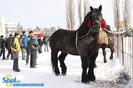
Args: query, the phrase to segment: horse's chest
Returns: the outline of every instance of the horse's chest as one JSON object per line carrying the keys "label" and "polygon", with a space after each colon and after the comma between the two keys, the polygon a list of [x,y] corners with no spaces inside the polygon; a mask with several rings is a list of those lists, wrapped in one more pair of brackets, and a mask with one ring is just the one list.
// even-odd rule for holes
{"label": "horse's chest", "polygon": [[86,38],[78,41],[78,46],[79,50],[84,51],[84,50],[88,51],[92,51],[97,50],[99,49],[100,45],[98,40],[93,38],[87,38],[89,39]]}

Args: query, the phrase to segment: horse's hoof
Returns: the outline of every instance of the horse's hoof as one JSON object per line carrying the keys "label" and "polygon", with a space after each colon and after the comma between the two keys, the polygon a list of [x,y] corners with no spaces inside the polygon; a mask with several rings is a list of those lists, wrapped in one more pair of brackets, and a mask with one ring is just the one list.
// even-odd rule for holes
{"label": "horse's hoof", "polygon": [[84,79],[84,81],[82,78],[81,82],[86,84],[90,82],[89,81],[88,79]]}
{"label": "horse's hoof", "polygon": [[63,76],[66,76],[66,73],[62,73]]}
{"label": "horse's hoof", "polygon": [[90,79],[90,81],[95,82],[97,80],[93,79]]}
{"label": "horse's hoof", "polygon": [[56,76],[59,76],[61,74],[59,73],[55,73]]}
{"label": "horse's hoof", "polygon": [[97,80],[94,78],[90,78],[89,81],[95,82]]}
{"label": "horse's hoof", "polygon": [[83,82],[81,83],[88,84],[89,84],[89,82]]}
{"label": "horse's hoof", "polygon": [[107,61],[104,61],[105,64]]}

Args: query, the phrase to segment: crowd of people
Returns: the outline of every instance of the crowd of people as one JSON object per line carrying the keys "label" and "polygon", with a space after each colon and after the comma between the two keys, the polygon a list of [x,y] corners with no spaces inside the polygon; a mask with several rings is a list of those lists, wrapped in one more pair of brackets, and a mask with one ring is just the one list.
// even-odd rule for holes
{"label": "crowd of people", "polygon": [[[25,31],[23,31],[22,34],[20,34],[17,32],[16,31],[14,35],[12,34],[10,34],[9,37],[4,37],[2,34],[0,37],[0,56],[2,60],[9,60],[9,59],[13,60],[13,71],[18,72],[20,72],[18,61],[19,57],[19,51],[21,51],[21,58],[19,58],[26,61],[26,65],[28,65],[30,60],[30,68],[38,68],[36,67],[37,63],[37,52],[42,53],[42,47],[44,44],[44,51],[46,52],[50,51],[48,49],[49,36],[46,34],[43,35],[45,36],[35,36],[33,32],[34,31],[29,31],[29,34],[27,35],[26,36]],[[6,53],[5,53],[7,49],[7,55],[5,55]]]}

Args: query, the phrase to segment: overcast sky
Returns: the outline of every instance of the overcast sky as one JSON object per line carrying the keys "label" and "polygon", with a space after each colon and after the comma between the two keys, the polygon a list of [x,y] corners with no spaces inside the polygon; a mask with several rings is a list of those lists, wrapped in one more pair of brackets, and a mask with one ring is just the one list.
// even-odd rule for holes
{"label": "overcast sky", "polygon": [[[60,26],[64,28],[66,27],[65,10],[65,1],[67,0],[0,0],[0,15],[5,17],[6,21],[18,22],[25,27],[31,27],[35,28],[36,26],[43,27],[49,27],[53,26],[57,27]],[[101,4],[103,7],[103,11],[102,9],[103,16],[107,22],[107,24],[111,24],[109,25],[113,26],[113,16],[112,9],[113,11],[112,2],[114,0],[88,0],[90,1],[90,5],[94,7],[98,7]],[[78,21],[76,19],[76,25],[78,25]],[[74,28],[77,29],[77,27]],[[77,16],[77,13],[76,14]]]}

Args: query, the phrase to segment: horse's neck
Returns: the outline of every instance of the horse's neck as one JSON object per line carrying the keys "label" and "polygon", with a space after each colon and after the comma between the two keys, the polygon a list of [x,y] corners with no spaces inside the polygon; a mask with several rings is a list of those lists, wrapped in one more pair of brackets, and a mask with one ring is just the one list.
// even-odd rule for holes
{"label": "horse's neck", "polygon": [[80,27],[77,29],[78,35],[78,37],[81,37],[85,35],[88,31],[88,30],[85,24],[83,22]]}

